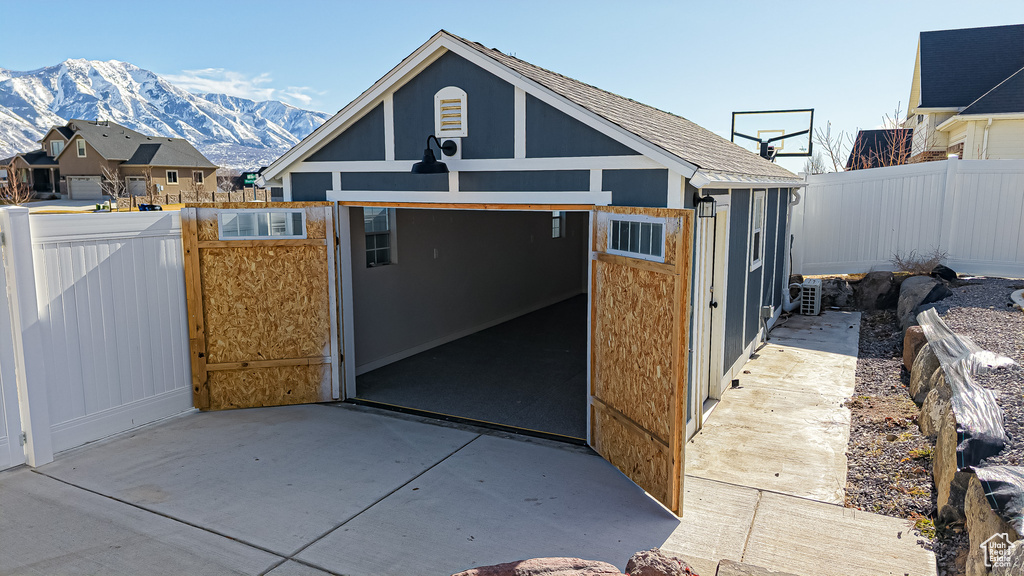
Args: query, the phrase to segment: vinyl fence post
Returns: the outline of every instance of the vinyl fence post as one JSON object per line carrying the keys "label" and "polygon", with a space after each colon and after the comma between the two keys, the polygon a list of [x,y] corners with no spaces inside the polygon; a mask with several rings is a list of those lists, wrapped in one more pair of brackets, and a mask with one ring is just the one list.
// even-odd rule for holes
{"label": "vinyl fence post", "polygon": [[0,229],[3,233],[2,254],[5,264],[11,315],[20,418],[26,442],[24,446],[27,464],[36,467],[53,461],[53,452],[47,394],[48,383],[38,307],[32,248],[32,243],[28,209],[21,207],[0,209]]}
{"label": "vinyl fence post", "polygon": [[[946,162],[946,166],[939,234],[939,245],[935,248],[941,251],[950,252],[955,222],[953,215],[955,202],[957,175],[959,159],[953,154]],[[951,259],[954,254],[950,254]]]}

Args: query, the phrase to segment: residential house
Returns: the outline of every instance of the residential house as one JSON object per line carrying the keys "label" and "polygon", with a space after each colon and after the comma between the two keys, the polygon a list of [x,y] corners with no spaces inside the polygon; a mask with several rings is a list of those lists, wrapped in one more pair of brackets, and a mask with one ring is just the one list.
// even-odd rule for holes
{"label": "residential house", "polygon": [[60,192],[73,199],[102,199],[112,177],[123,182],[126,190],[135,195],[147,195],[147,179],[153,192],[175,194],[180,192],[213,191],[216,186],[216,166],[184,139],[145,135],[110,121],[71,120],[64,126],[54,126],[41,141],[41,149],[17,155],[10,161],[14,173],[37,192]]}
{"label": "residential house", "polygon": [[945,159],[951,153],[965,159],[1024,159],[1024,24],[925,32],[920,33],[905,127],[914,129],[911,162]]}
{"label": "residential house", "polygon": [[[380,406],[523,429],[570,441],[587,442],[671,508],[678,504],[682,443],[702,425],[706,408],[738,377],[765,329],[776,321],[788,296],[789,210],[801,181],[796,175],[685,119],[539,67],[441,30],[332,118],[262,172],[263,185],[282,188],[284,203],[270,205],[281,211],[294,202],[337,201],[339,293],[343,339],[342,397]],[[234,208],[221,216],[226,227],[243,221]]]}
{"label": "residential house", "polygon": [[853,170],[898,165],[907,163],[910,157],[913,134],[913,129],[892,129],[860,130],[851,146],[851,150],[845,170]]}

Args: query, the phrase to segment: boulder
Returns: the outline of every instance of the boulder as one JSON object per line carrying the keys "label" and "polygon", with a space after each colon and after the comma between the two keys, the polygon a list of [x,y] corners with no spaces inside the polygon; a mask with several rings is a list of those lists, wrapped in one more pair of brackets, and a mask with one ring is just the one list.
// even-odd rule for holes
{"label": "boulder", "polygon": [[1024,573],[1024,540],[1017,540],[1009,548],[1002,564],[992,569],[992,576],[1018,576]]}
{"label": "boulder", "polygon": [[626,573],[630,576],[688,576],[696,574],[686,562],[679,558],[667,555],[658,548],[654,548],[649,550],[636,552],[629,560],[626,566]]}
{"label": "boulder", "polygon": [[855,284],[853,288],[858,308],[862,310],[876,310],[896,307],[899,293],[898,286],[891,271],[874,271],[866,274],[864,278]]}
{"label": "boulder", "polygon": [[935,372],[940,366],[937,357],[932,351],[930,344],[926,344],[922,346],[913,363],[910,372],[910,380],[908,386],[908,391],[914,402],[920,405],[924,400],[930,389],[931,379]]}
{"label": "boulder", "polygon": [[933,477],[936,494],[936,508],[941,516],[944,507],[950,503],[951,486],[957,469],[956,449],[957,443],[956,421],[952,410],[946,410],[940,418],[935,446],[933,452]]}
{"label": "boulder", "polygon": [[719,564],[716,576],[795,576],[794,574],[773,571],[749,564],[723,559]]}
{"label": "boulder", "polygon": [[917,325],[916,314],[920,313],[922,305],[937,302],[953,293],[940,280],[926,276],[913,276],[903,281],[901,285],[897,305],[897,314],[901,329],[905,330],[911,326]]}
{"label": "boulder", "polygon": [[939,264],[933,268],[930,274],[932,276],[946,281],[951,282],[957,279],[957,273],[945,265]]}
{"label": "boulder", "polygon": [[944,372],[939,367],[932,377],[929,391],[924,400],[918,419],[918,425],[923,435],[934,438],[938,433],[942,416],[946,412],[951,410],[951,388],[946,384]]}
{"label": "boulder", "polygon": [[904,366],[908,373],[911,372],[914,360],[922,346],[928,342],[924,335],[923,330],[920,326],[913,326],[908,328],[904,336],[903,349],[903,360]]}
{"label": "boulder", "polygon": [[[967,530],[970,542],[966,568],[966,576],[989,576],[989,568],[985,566],[985,551],[983,543],[1000,534],[1005,534],[1010,542],[1015,542],[1019,539],[1014,529],[993,511],[985,495],[984,490],[978,478],[972,474],[969,481],[964,504]],[[1024,567],[1024,552],[1014,552],[1012,548],[1008,553],[1008,564],[1012,564],[1016,554],[1019,567]],[[1022,571],[1007,571],[1006,574],[1022,574]],[[998,574],[997,570],[993,569],[990,574]],[[1021,548],[1022,542],[1013,548]],[[999,566],[1000,572],[1005,567]]]}
{"label": "boulder", "polygon": [[457,573],[452,576],[608,576],[612,575],[623,576],[617,568],[609,563],[575,558],[553,557],[555,558],[536,558],[476,568]]}
{"label": "boulder", "polygon": [[845,280],[838,278],[822,279],[822,286],[821,305],[823,309],[831,307],[845,308],[854,305],[854,293],[849,283]]}

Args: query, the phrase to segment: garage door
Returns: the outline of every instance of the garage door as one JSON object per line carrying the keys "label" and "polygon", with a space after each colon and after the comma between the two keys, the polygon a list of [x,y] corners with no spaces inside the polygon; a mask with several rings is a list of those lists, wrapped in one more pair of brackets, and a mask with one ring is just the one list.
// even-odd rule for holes
{"label": "garage door", "polygon": [[70,199],[94,199],[101,200],[103,196],[99,177],[67,177]]}
{"label": "garage door", "polygon": [[142,196],[146,195],[146,187],[144,178],[128,177],[128,193],[132,196]]}

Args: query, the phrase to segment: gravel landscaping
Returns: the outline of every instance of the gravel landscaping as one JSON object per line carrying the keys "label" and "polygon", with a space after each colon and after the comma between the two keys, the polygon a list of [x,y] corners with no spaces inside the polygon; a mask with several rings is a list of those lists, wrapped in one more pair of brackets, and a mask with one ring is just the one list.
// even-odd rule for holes
{"label": "gravel landscaping", "polygon": [[[919,410],[908,394],[909,375],[902,368],[902,337],[894,310],[864,311],[862,317],[855,394],[847,403],[851,411],[851,432],[848,450],[847,506],[914,521],[919,544],[935,551],[940,574],[962,574],[968,545],[966,532],[959,526],[952,526],[936,536],[934,527],[935,503],[931,473],[931,455],[933,444],[919,432],[916,421]],[[940,302],[940,314],[952,330],[973,340],[982,348],[1010,357],[1020,365],[1024,365],[1024,313],[1007,305],[1011,291],[1024,288],[1024,280],[964,278],[952,285],[953,295]],[[993,390],[1004,413],[1004,426],[1011,440],[1003,452],[986,460],[986,464],[1021,465],[1024,460],[1024,369],[1018,367],[976,377],[977,383]]]}

